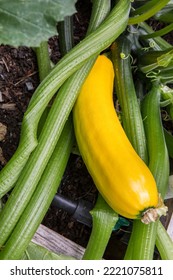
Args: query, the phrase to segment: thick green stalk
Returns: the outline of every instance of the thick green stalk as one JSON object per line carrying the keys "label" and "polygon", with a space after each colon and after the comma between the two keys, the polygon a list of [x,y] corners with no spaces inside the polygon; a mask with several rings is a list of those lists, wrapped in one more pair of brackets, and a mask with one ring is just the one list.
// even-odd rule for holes
{"label": "thick green stalk", "polygon": [[[34,49],[36,54],[37,60],[38,69],[40,81],[43,81],[46,76],[50,73],[51,67],[51,63],[49,55],[48,46],[48,42],[46,41],[42,42],[41,42],[40,46],[35,48]],[[42,128],[44,125],[46,119],[48,115],[49,109],[49,107],[47,106],[44,111],[40,119],[38,127],[37,135],[40,135]]]}
{"label": "thick green stalk", "polygon": [[157,228],[158,221],[153,224],[146,225],[141,222],[142,221],[137,221],[137,220],[133,222],[133,226],[131,235],[130,240],[128,246],[129,247],[126,253],[125,258],[125,259],[138,260],[152,260],[154,251]]}
{"label": "thick green stalk", "polygon": [[[165,140],[162,122],[160,108],[160,101],[161,91],[160,86],[156,82],[152,87],[149,93],[147,94],[142,103],[142,112],[145,130],[147,139],[149,158],[149,167],[155,178],[157,185],[159,193],[161,193],[162,198],[164,198],[167,190],[168,185],[169,171],[169,158]],[[157,140],[157,146],[156,143],[156,138]]]}
{"label": "thick green stalk", "polygon": [[140,105],[137,97],[133,80],[131,65],[131,45],[128,39],[124,36],[118,38],[114,43],[111,48],[111,57],[113,62],[115,74],[115,87],[118,100],[122,109],[122,115],[121,115],[123,127],[126,133],[126,134],[136,151],[145,162],[147,162],[148,158],[146,144],[146,140],[140,108]]}
{"label": "thick green stalk", "polygon": [[[152,87],[150,92],[145,97],[142,105],[142,109],[145,130],[147,139],[147,143],[149,158],[149,167],[152,173],[155,178],[158,190],[164,198],[167,188],[168,184],[169,170],[169,161],[168,154],[165,142],[160,112],[160,89],[157,84]],[[142,224],[140,221],[136,220],[133,224],[132,234],[130,240],[126,254],[125,259],[152,260],[153,258],[155,244],[157,231],[158,221],[154,223],[147,225]],[[157,146],[155,142],[157,138]]]}
{"label": "thick green stalk", "polygon": [[[150,11],[153,7],[154,9],[155,5],[156,3],[159,7],[158,6],[159,10],[163,7],[160,6],[162,5],[161,1],[156,0],[152,0],[150,1],[145,1],[146,3],[134,10],[133,9],[131,13],[134,17],[134,15],[139,15],[144,13],[145,12]],[[164,5],[165,7],[165,4]]]}
{"label": "thick green stalk", "polygon": [[[165,50],[172,47],[172,45],[167,42],[161,37],[157,37],[153,39],[148,39],[149,41],[154,43],[154,45],[153,49],[161,50]],[[140,37],[142,40],[142,36],[144,35],[151,34],[155,31],[145,22],[141,22],[140,24],[139,22],[139,26],[140,26],[142,30],[139,29],[139,32],[142,33]],[[145,32],[144,34],[140,31],[144,30]],[[143,39],[146,40],[147,42],[147,39]]]}
{"label": "thick green stalk", "polygon": [[20,259],[37,229],[39,225],[44,217],[52,201],[55,194],[60,183],[68,161],[74,141],[73,127],[71,118],[70,117],[64,128],[60,138],[57,144],[50,160],[47,165],[44,173],[40,180],[34,193],[17,224],[10,236],[5,245],[0,253],[0,259],[9,260]]}
{"label": "thick green stalk", "polygon": [[163,261],[164,260],[173,260],[173,242],[168,234],[165,229],[163,225],[162,225],[160,221],[158,224],[157,230],[156,245],[159,251],[160,255]]}
{"label": "thick green stalk", "polygon": [[74,45],[73,32],[73,16],[66,16],[62,22],[59,22],[57,27],[59,35],[58,37],[59,41],[60,52],[63,57],[66,53],[67,53],[72,49]]}
{"label": "thick green stalk", "polygon": [[163,36],[172,31],[173,29],[173,23],[172,23],[167,26],[163,28],[162,29],[149,34],[143,35],[142,34],[141,38],[146,39],[158,37]]}
{"label": "thick green stalk", "polygon": [[[139,105],[135,89],[132,75],[132,71],[130,63],[131,56],[131,50],[129,41],[125,37],[121,37],[123,38],[119,39],[113,44],[111,49],[112,53],[112,59],[115,71],[115,83],[116,93],[118,97],[122,111],[122,121],[123,127],[127,135],[133,146],[141,158],[146,162],[148,161],[148,157],[146,145],[146,139],[144,131],[143,123]],[[125,258],[131,258],[134,243],[137,242],[135,241],[132,234],[127,250]],[[124,55],[124,58],[121,56]]]}
{"label": "thick green stalk", "polygon": [[169,155],[173,160],[173,138],[172,134],[170,134],[165,128],[164,131],[165,139]]}
{"label": "thick green stalk", "polygon": [[113,229],[115,225],[118,220],[118,216],[107,204],[101,196],[100,194],[94,208],[91,212],[93,224],[92,226],[92,230],[89,241],[82,259],[85,260],[98,260],[102,259]]}
{"label": "thick green stalk", "polygon": [[[133,13],[138,13],[141,15],[138,15],[134,17],[130,17],[128,23],[131,24],[137,24],[141,22],[145,21],[154,15],[164,7],[169,1],[170,0],[151,0],[150,3],[147,3],[143,5],[144,6],[139,8]],[[140,14],[141,12],[142,14]]]}
{"label": "thick green stalk", "polygon": [[[22,124],[21,138],[20,141],[19,146],[12,158],[2,170],[0,176],[0,197],[2,197],[15,183],[26,163],[31,153],[36,147],[38,145],[37,136],[37,129],[40,118],[43,112],[51,99],[68,77],[74,73],[90,58],[98,54],[109,46],[124,30],[126,28],[129,14],[130,4],[129,0],[119,0],[114,8],[107,18],[99,27],[76,46],[66,55],[60,61],[38,87],[33,96],[24,117]],[[75,97],[73,96],[73,92],[70,91],[66,96],[59,97],[60,111],[59,110],[58,120],[61,124],[58,128],[58,135],[60,135],[64,124],[70,112],[66,107],[66,98],[69,102],[68,108],[71,109],[75,101]],[[45,146],[53,145],[53,143],[47,143],[48,139],[43,132],[40,136],[39,143],[45,143]],[[47,135],[52,132],[53,124],[51,127],[47,127],[48,130],[46,134]],[[24,173],[23,171],[21,176],[22,178]],[[51,138],[55,136],[51,134]],[[51,120],[54,122],[55,118]],[[44,161],[45,165],[48,163]],[[49,147],[45,147],[46,150]],[[44,145],[42,147],[44,150]]]}
{"label": "thick green stalk", "polygon": [[[127,135],[133,146],[141,158],[146,162],[148,161],[147,149],[146,144],[146,139],[143,124],[142,118],[138,101],[133,81],[132,72],[130,62],[131,56],[130,58],[131,50],[130,45],[127,39],[122,37],[115,42],[112,47],[112,58],[114,66],[115,72],[115,83],[116,93],[118,97],[122,111],[122,121],[123,127]],[[141,246],[141,237],[137,241],[133,233],[132,233],[125,257],[125,259],[131,259],[134,246]],[[134,226],[136,222],[140,226],[142,223],[138,221],[134,221]],[[132,230],[136,233],[135,225]],[[125,56],[122,59],[122,53]]]}
{"label": "thick green stalk", "polygon": [[40,81],[43,81],[45,77],[49,74],[51,69],[51,65],[49,55],[48,46],[48,42],[46,41],[42,42],[41,42],[40,46],[35,48],[34,49],[36,53],[37,59],[38,69]]}

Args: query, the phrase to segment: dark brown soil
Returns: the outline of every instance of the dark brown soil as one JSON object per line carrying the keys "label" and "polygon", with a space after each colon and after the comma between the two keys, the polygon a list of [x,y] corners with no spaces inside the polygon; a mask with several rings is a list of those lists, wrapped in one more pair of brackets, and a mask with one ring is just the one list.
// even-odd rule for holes
{"label": "dark brown soil", "polygon": [[[18,145],[20,137],[20,132],[22,119],[32,95],[39,83],[37,64],[35,53],[32,49],[25,47],[14,48],[10,46],[2,45],[0,47],[0,124],[1,128],[0,139],[0,171],[13,155]],[[65,172],[59,191],[63,196],[76,200],[83,199],[90,202],[94,205],[97,197],[97,191],[90,176],[87,171],[85,166],[82,160],[79,156],[72,154]],[[78,222],[66,212],[61,209],[55,209],[54,207],[50,207],[43,221],[43,224],[66,237],[85,247],[86,247],[91,232],[91,228]],[[85,35],[89,20],[90,15],[91,5],[89,0],[84,1],[80,0],[77,4],[78,13],[74,15],[74,34],[75,43],[79,42]],[[113,232],[105,254],[105,258],[110,259],[122,259],[128,238],[129,238],[130,228]],[[61,57],[58,45],[58,37],[56,36],[49,40],[50,54],[52,60],[55,64]],[[111,249],[116,247],[116,252]]]}

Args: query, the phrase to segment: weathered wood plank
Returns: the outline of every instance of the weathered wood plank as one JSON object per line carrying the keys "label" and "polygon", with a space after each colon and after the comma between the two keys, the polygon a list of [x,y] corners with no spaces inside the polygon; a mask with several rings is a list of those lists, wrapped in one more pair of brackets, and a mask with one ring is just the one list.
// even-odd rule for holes
{"label": "weathered wood plank", "polygon": [[46,248],[58,254],[62,254],[66,255],[71,256],[77,259],[81,259],[84,253],[84,251],[85,249],[81,246],[70,240],[55,232],[41,224],[39,227],[32,240],[33,242]]}

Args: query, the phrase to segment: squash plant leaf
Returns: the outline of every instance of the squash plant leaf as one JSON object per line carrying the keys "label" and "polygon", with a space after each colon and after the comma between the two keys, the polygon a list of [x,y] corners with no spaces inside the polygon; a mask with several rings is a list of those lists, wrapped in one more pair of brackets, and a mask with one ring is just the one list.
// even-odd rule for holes
{"label": "squash plant leaf", "polygon": [[58,255],[58,254],[51,251],[39,245],[32,242],[30,242],[21,259],[24,260],[72,260],[76,259],[70,256],[62,255],[63,254]]}
{"label": "squash plant leaf", "polygon": [[57,33],[56,23],[63,20],[65,16],[70,16],[76,12],[75,7],[76,0],[24,0],[0,0],[0,44],[6,44],[14,46],[18,46],[23,45],[30,47],[35,47],[39,46],[41,42],[46,40]]}

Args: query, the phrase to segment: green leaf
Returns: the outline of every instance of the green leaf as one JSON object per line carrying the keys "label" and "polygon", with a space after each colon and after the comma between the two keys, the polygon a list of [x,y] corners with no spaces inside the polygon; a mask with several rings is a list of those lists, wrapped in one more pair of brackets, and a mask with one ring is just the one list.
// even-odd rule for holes
{"label": "green leaf", "polygon": [[75,258],[69,256],[63,255],[59,255],[43,247],[32,242],[30,242],[27,249],[24,254],[22,258],[24,260],[71,260]]}
{"label": "green leaf", "polygon": [[0,0],[0,44],[6,44],[15,46],[26,45],[24,46],[34,47],[39,46],[41,42],[46,40],[57,33],[56,23],[63,20],[65,16],[69,16],[75,13],[75,4],[76,0],[29,0],[31,1],[23,0]]}

